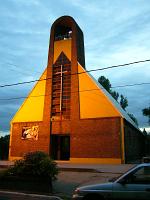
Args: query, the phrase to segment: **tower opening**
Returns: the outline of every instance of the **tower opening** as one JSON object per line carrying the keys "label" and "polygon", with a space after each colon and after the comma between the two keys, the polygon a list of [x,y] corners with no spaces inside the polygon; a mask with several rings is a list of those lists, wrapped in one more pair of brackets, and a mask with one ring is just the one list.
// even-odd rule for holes
{"label": "tower opening", "polygon": [[60,40],[68,39],[72,38],[72,29],[70,27],[62,25],[57,25],[55,28],[55,34],[54,35],[55,41]]}

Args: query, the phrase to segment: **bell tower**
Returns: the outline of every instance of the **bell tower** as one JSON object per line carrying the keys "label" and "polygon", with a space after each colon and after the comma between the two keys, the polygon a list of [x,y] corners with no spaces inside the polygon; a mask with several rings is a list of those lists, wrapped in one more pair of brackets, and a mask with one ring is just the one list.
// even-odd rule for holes
{"label": "bell tower", "polygon": [[46,123],[49,123],[50,141],[50,154],[54,159],[59,160],[69,160],[70,156],[70,152],[71,130],[75,123],[74,121],[79,120],[80,116],[79,111],[79,97],[78,90],[79,92],[78,73],[78,62],[85,69],[84,44],[83,37],[83,33],[73,18],[69,16],[63,16],[56,20],[53,24],[51,29],[49,51],[48,60],[46,88],[46,92],[44,112],[44,119]]}

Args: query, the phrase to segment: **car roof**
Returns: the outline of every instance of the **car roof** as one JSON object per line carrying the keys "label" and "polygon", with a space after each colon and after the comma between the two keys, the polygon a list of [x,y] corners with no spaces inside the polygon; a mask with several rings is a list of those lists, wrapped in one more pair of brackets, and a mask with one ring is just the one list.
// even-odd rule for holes
{"label": "car roof", "polygon": [[117,179],[116,180],[115,182],[117,182],[124,177],[138,169],[142,167],[150,167],[150,163],[140,163],[142,164],[138,164],[132,168],[128,170],[128,171],[123,174]]}
{"label": "car roof", "polygon": [[150,166],[150,163],[143,163],[138,165],[136,166]]}

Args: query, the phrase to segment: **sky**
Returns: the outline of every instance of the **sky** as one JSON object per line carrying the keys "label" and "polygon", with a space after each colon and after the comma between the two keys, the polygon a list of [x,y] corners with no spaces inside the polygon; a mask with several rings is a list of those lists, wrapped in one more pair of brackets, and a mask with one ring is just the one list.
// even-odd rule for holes
{"label": "sky", "polygon": [[[150,59],[150,0],[128,0],[124,1],[120,0],[59,0],[56,1],[52,0],[0,0],[0,77],[0,85],[10,84],[20,82],[38,79],[46,67],[47,63],[49,42],[50,30],[51,26],[56,19],[64,15],[69,15],[73,17],[83,31],[84,35],[85,53],[86,69],[89,70],[137,61]],[[138,121],[140,128],[148,127],[148,119],[142,115],[142,109],[150,106],[150,84],[145,84],[138,86],[118,88],[118,86],[123,85],[143,83],[150,83],[150,62],[147,62],[138,64],[90,73],[97,79],[101,76],[107,77],[110,81],[115,90],[127,97],[129,105],[127,108],[127,112],[134,114]],[[0,135],[9,134],[10,122],[12,118],[23,102],[25,98],[10,100],[2,100],[19,97],[26,97],[33,87],[35,83],[9,87],[0,87]]]}

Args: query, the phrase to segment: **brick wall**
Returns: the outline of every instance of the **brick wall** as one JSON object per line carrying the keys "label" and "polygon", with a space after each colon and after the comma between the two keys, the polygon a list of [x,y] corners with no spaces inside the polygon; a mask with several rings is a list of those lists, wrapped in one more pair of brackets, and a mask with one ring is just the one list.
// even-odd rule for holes
{"label": "brick wall", "polygon": [[65,121],[60,122],[62,121],[54,121],[50,124],[52,124],[52,134],[70,134],[71,130],[70,125],[70,120],[63,120]]}
{"label": "brick wall", "polygon": [[72,124],[71,129],[72,129],[71,134],[71,157],[80,158],[119,158],[121,157],[120,142],[120,119],[118,118],[102,118],[100,119],[94,119],[80,120],[76,123]]}
{"label": "brick wall", "polygon": [[125,161],[126,163],[130,163],[131,161],[135,161],[141,159],[142,157],[145,153],[145,136],[141,133],[143,132],[138,131],[138,129],[136,129],[131,125],[127,122],[125,122]]}
{"label": "brick wall", "polygon": [[[45,123],[41,122],[22,122],[20,123],[13,123],[12,126],[12,131],[13,133],[11,137],[10,152],[10,157],[22,157],[24,153],[26,153],[30,151],[43,151],[47,153],[49,153],[49,143],[50,139],[49,134],[49,125]],[[22,128],[26,126],[30,126],[29,127],[35,126],[39,126],[38,140],[33,140],[21,139],[22,135]],[[11,148],[12,145],[13,148]]]}

